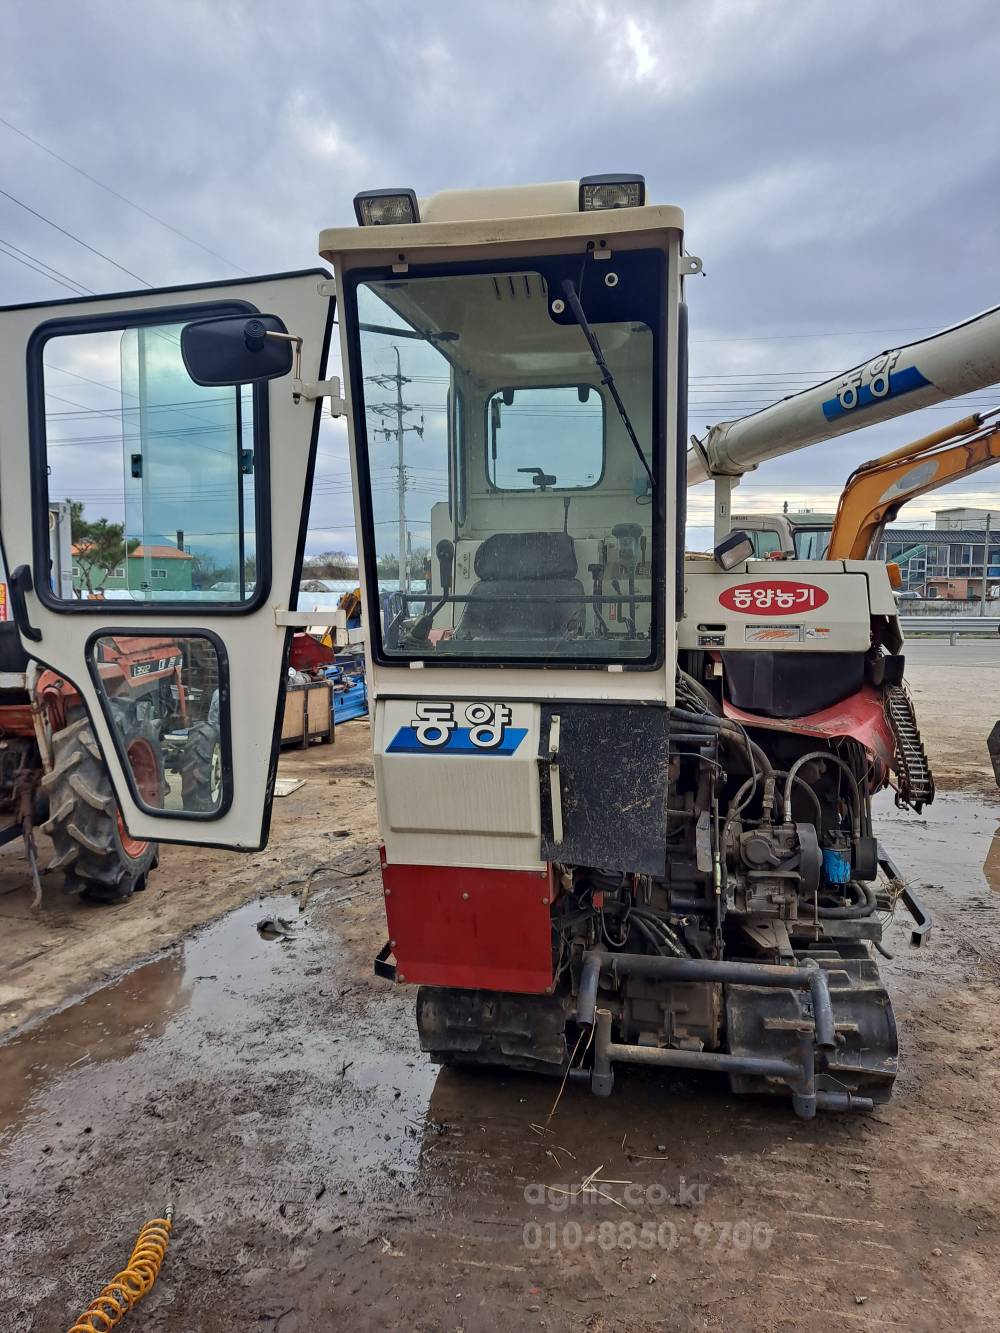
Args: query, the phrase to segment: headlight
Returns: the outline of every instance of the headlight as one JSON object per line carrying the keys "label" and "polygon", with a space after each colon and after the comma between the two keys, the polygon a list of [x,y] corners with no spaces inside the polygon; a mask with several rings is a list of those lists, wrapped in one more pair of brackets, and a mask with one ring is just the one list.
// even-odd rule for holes
{"label": "headlight", "polygon": [[643,175],[599,175],[582,178],[579,183],[579,211],[594,211],[643,206],[645,202],[645,181]]}
{"label": "headlight", "polygon": [[713,555],[718,565],[727,572],[739,565],[753,558],[754,550],[752,540],[744,530],[738,530],[731,533],[714,548]]}
{"label": "headlight", "polygon": [[419,213],[417,199],[414,190],[398,189],[387,189],[359,193],[354,200],[354,207],[359,224],[363,226],[398,225],[415,223],[419,221]]}

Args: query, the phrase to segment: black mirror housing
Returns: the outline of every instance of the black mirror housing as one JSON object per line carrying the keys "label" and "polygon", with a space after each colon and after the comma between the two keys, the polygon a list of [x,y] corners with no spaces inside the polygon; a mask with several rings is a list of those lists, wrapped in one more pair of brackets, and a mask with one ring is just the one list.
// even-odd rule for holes
{"label": "black mirror housing", "polygon": [[181,352],[185,368],[194,382],[207,387],[243,385],[274,379],[289,374],[293,364],[293,343],[282,320],[274,315],[249,315],[239,314],[196,321],[188,324],[181,330]]}

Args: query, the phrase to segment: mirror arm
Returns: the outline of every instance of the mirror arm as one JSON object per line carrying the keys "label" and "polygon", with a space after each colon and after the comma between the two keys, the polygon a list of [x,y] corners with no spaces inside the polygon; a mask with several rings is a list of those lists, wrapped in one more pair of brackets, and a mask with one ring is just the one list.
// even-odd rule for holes
{"label": "mirror arm", "polygon": [[302,336],[268,330],[264,336],[275,339],[290,342],[294,348],[293,385],[292,389],[293,399],[297,402],[301,399],[312,401],[323,398],[331,398],[331,416],[335,418],[342,416],[346,410],[346,401],[341,394],[341,383],[339,377],[313,382],[303,382],[301,378],[301,356],[303,341]]}

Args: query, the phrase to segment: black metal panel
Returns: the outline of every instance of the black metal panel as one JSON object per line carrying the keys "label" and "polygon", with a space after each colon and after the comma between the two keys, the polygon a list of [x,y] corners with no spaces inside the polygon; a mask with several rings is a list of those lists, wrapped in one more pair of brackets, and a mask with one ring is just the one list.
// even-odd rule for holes
{"label": "black metal panel", "polygon": [[[604,869],[664,876],[666,871],[669,713],[665,706],[630,704],[551,703],[542,706],[539,761],[542,813],[542,859]],[[559,716],[558,762],[563,836],[560,843],[554,842],[549,747],[553,716]]]}

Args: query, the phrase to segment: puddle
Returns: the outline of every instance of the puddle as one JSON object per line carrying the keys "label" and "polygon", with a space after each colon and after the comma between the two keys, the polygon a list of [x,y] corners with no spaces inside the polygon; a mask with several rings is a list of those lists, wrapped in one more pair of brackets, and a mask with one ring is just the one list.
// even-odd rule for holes
{"label": "puddle", "polygon": [[991,894],[1000,894],[1000,806],[974,797],[943,793],[919,815],[895,807],[891,794],[883,792],[873,803],[875,831],[892,859],[897,863],[907,879],[966,897],[980,897],[992,907],[1000,907]]}
{"label": "puddle", "polygon": [[[148,964],[0,1047],[0,1150],[7,1149],[4,1176],[9,1189],[28,1177],[41,1156],[53,1164],[127,1130],[131,1153],[151,1152],[151,1177],[159,1176],[164,1197],[198,1181],[197,1195],[207,1209],[224,1207],[228,1197],[298,1199],[321,1197],[333,1179],[355,1199],[377,1196],[382,1181],[412,1170],[419,1153],[424,1116],[437,1070],[417,1051],[411,1000],[367,980],[350,982],[335,936],[306,914],[307,926],[288,943],[261,938],[256,923],[266,917],[298,921],[296,899],[282,895],[245,905],[196,934],[176,953]],[[198,1175],[207,1171],[218,1188],[205,1189]],[[317,918],[336,907],[318,905]]]}

